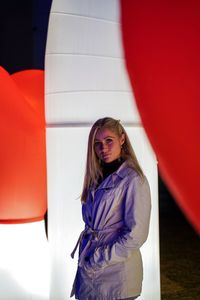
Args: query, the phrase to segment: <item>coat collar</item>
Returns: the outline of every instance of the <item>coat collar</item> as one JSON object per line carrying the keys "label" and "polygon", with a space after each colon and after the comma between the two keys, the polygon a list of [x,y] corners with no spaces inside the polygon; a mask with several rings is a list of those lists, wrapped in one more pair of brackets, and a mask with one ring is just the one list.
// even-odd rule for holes
{"label": "coat collar", "polygon": [[122,163],[122,164],[117,171],[116,171],[111,174],[104,180],[102,182],[96,189],[96,187],[92,187],[91,190],[107,189],[115,187],[117,182],[125,177],[130,174],[130,173],[132,169],[128,166],[127,161],[126,161]]}

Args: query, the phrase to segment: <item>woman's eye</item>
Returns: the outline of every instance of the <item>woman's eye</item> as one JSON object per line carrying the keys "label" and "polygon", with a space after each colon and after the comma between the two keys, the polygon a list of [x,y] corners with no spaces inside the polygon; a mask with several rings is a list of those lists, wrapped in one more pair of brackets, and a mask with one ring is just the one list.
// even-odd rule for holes
{"label": "woman's eye", "polygon": [[94,144],[95,148],[99,148],[100,146],[100,142],[95,142]]}
{"label": "woman's eye", "polygon": [[110,144],[114,141],[113,140],[109,138],[110,139],[106,139],[106,143],[109,144]]}

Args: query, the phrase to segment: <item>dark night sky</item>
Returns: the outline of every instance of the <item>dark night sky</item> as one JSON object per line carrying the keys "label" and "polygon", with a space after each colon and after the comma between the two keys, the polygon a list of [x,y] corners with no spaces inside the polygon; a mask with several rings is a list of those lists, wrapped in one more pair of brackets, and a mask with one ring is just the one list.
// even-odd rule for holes
{"label": "dark night sky", "polygon": [[26,69],[44,69],[44,56],[49,13],[51,4],[51,0],[10,0],[6,1],[1,1],[0,8],[0,34],[1,38],[0,57],[0,65],[4,67],[9,73],[12,73]]}

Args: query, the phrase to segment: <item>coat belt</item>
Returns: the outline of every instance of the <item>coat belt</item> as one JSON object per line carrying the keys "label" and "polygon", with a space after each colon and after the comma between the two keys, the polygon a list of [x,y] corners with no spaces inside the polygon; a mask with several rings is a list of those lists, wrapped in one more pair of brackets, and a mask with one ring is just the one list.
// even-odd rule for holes
{"label": "coat belt", "polygon": [[74,258],[74,256],[79,245],[82,239],[85,234],[89,234],[90,236],[89,241],[90,241],[94,238],[98,236],[99,233],[104,233],[115,232],[120,230],[121,232],[122,226],[116,227],[110,227],[103,229],[92,229],[91,227],[87,226],[86,227],[80,234],[76,244],[71,254],[71,257]]}

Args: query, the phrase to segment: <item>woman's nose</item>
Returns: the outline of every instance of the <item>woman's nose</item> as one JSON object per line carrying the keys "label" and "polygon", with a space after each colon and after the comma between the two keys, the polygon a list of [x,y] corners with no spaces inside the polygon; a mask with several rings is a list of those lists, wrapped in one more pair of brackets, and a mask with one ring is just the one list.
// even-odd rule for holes
{"label": "woman's nose", "polygon": [[107,144],[104,142],[102,142],[101,145],[101,151],[105,151],[103,150],[107,149]]}

